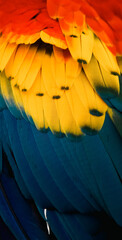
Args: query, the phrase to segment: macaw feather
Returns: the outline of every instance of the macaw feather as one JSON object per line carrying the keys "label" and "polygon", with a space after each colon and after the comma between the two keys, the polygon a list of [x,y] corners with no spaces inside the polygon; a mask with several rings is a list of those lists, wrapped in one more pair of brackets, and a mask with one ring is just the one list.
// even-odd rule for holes
{"label": "macaw feather", "polygon": [[[103,124],[107,107],[107,106],[95,91],[100,88],[93,83],[94,91],[91,86],[92,77],[91,72],[93,72],[92,68],[89,70],[90,63],[83,65],[73,59],[67,50],[62,50],[56,47],[45,46],[45,44],[39,45],[40,41],[37,45],[24,45],[19,45],[16,50],[12,55],[9,61],[6,65],[5,70],[1,75],[4,79],[1,83],[2,94],[9,107],[15,116],[18,117],[22,116],[30,121],[31,123],[36,125],[38,129],[50,128],[53,133],[64,133],[68,136],[79,136],[83,134],[83,132],[87,134],[95,133],[100,130]],[[105,88],[110,89],[110,93],[116,90],[114,85],[106,87],[106,83]],[[113,79],[119,84],[117,76],[112,75]],[[87,74],[88,70],[88,80],[82,68],[82,66]],[[108,82],[109,80],[108,76],[104,79]],[[99,72],[101,79],[102,77],[101,71]],[[116,86],[118,92],[119,85]],[[48,65],[48,72],[47,69],[47,63]],[[119,92],[115,93],[116,96]],[[11,101],[11,107],[9,106]],[[16,113],[20,111],[20,114]]]}
{"label": "macaw feather", "polygon": [[12,0],[0,0],[0,240],[23,240],[46,240],[51,239],[56,240],[91,240],[122,239],[122,105],[122,2],[118,0],[103,1],[89,0]]}

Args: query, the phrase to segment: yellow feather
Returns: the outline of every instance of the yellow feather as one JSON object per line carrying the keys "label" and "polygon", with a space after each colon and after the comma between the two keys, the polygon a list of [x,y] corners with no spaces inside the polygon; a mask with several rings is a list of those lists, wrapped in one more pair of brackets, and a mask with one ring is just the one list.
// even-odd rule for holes
{"label": "yellow feather", "polygon": [[56,100],[53,99],[47,95],[46,94],[43,98],[43,103],[44,115],[48,124],[49,127],[53,133],[59,133],[61,130],[60,124],[59,117],[57,113],[57,111],[55,101],[58,101],[58,99]]}
{"label": "yellow feather", "polygon": [[42,66],[43,59],[45,52],[45,50],[38,49],[34,57],[29,70],[25,78],[25,79],[20,86],[20,90],[24,89],[29,90],[31,87],[33,83],[34,82],[37,75],[39,71]]}
{"label": "yellow feather", "polygon": [[70,86],[68,87],[71,88],[76,78],[80,75],[81,69],[81,65],[73,59],[71,58],[69,58],[66,62],[66,86]]}
{"label": "yellow feather", "polygon": [[68,98],[69,103],[72,110],[72,113],[77,123],[77,124],[83,133],[91,134],[95,133],[100,130],[103,124],[105,116],[105,114],[102,116],[95,116],[90,114],[89,108],[85,108],[82,101],[77,92],[75,86],[73,86],[70,92],[67,92],[66,94]]}
{"label": "yellow feather", "polygon": [[120,90],[119,77],[115,75],[111,75],[110,73],[105,70],[104,69],[102,66],[100,66],[101,72],[103,79],[104,83],[105,81],[106,89],[109,89],[107,90],[111,92],[109,94],[108,92],[108,97],[113,97],[118,95]]}
{"label": "yellow feather", "polygon": [[81,129],[84,125],[89,123],[89,118],[90,114],[89,116],[88,111],[84,106],[82,101],[81,103],[81,99],[80,99],[78,94],[75,88],[75,86],[73,86],[70,91],[68,91],[67,90],[66,95],[69,105],[71,111],[74,119],[75,119],[77,126]]}
{"label": "yellow feather", "polygon": [[81,72],[81,75],[75,80],[74,85],[79,96],[84,106],[89,112],[93,110],[97,110],[99,113],[103,114],[105,113],[107,109],[107,105],[104,102],[99,96],[93,89],[88,80],[83,72]]}
{"label": "yellow feather", "polygon": [[120,69],[121,75],[122,73],[122,56],[118,56],[117,59],[118,64]]}
{"label": "yellow feather", "polygon": [[14,44],[9,44],[7,45],[1,58],[0,65],[0,70],[3,71],[9,60],[13,53],[17,47],[17,45],[13,43]]}
{"label": "yellow feather", "polygon": [[74,59],[75,60],[82,60],[82,54],[81,41],[81,37],[80,35],[76,36],[75,35],[71,35],[69,36],[65,36],[66,41],[70,52],[72,56]]}
{"label": "yellow feather", "polygon": [[50,97],[59,96],[59,98],[62,94],[62,91],[61,90],[57,88],[55,76],[55,62],[54,55],[52,52],[51,57],[49,54],[45,54],[42,67],[42,76],[44,83],[47,93]]}
{"label": "yellow feather", "polygon": [[54,45],[62,49],[66,49],[67,47],[67,46],[64,40],[56,38],[53,37],[49,35],[43,31],[41,31],[40,34],[40,38],[41,38],[43,42],[50,43],[48,44]]}
{"label": "yellow feather", "polygon": [[30,117],[29,107],[28,100],[28,92],[24,92],[20,91],[21,98],[23,103],[23,107],[26,114],[28,120],[31,122]]}
{"label": "yellow feather", "polygon": [[24,81],[29,71],[35,55],[37,51],[37,47],[32,46],[27,53],[22,63],[18,72],[16,76],[17,80],[17,84],[20,86]]}
{"label": "yellow feather", "polygon": [[96,58],[98,61],[106,71],[110,72],[110,73],[115,75],[116,74],[120,74],[120,70],[117,63],[116,58],[110,51],[102,41],[96,37],[94,40],[94,42],[93,53]]}
{"label": "yellow feather", "polygon": [[3,71],[0,75],[1,88],[1,92],[3,96],[7,106],[13,115],[18,118],[21,118],[21,115],[19,111],[18,110],[18,105],[17,105],[15,100],[14,97],[11,87],[10,80],[6,79],[8,78],[6,77],[4,72]]}
{"label": "yellow feather", "polygon": [[17,44],[24,44],[22,43],[27,44],[31,44],[35,42],[40,38],[40,34],[38,33],[34,33],[36,34],[28,35],[24,35],[18,36],[17,40],[16,41]]}
{"label": "yellow feather", "polygon": [[31,88],[27,93],[28,109],[29,114],[32,118],[36,127],[40,130],[43,129],[47,129],[48,127],[48,125],[44,116],[43,101],[43,99],[41,99],[45,96],[46,92],[46,89],[45,91],[44,85],[42,81],[41,71],[39,71],[37,76],[34,82],[32,87]]}
{"label": "yellow feather", "polygon": [[80,62],[89,63],[90,60],[92,55],[94,40],[94,36],[93,32],[89,29],[85,29],[84,31],[77,35],[66,35],[65,37],[69,50],[71,54],[74,59],[79,61]]}
{"label": "yellow feather", "polygon": [[10,93],[12,92],[9,93],[7,85],[8,85],[8,80],[3,72],[2,74],[1,72],[0,76],[1,90],[2,95],[4,98],[6,102],[6,98],[8,101],[10,97],[11,99],[11,97]]}
{"label": "yellow feather", "polygon": [[16,79],[17,78],[11,80],[11,88],[13,93],[15,104],[16,102],[17,107],[21,113],[21,115],[25,118],[26,118],[26,114],[24,110],[24,107],[21,95],[20,90],[16,84]]}
{"label": "yellow feather", "polygon": [[82,58],[80,58],[84,61],[82,62],[88,63],[90,62],[92,55],[94,40],[94,36],[93,32],[89,29],[85,30],[87,31],[82,32],[81,37],[81,46]]}
{"label": "yellow feather", "polygon": [[55,56],[54,60],[54,64],[52,66],[53,76],[55,80],[57,88],[60,89],[61,89],[62,86],[65,86],[66,82],[66,66],[63,55],[63,51],[60,49],[55,47],[54,50],[54,56]]}
{"label": "yellow feather", "polygon": [[4,43],[3,41],[1,45],[0,43],[0,59],[1,59],[3,55],[8,44],[7,41],[4,41]]}
{"label": "yellow feather", "polygon": [[85,65],[86,64],[83,64],[83,68],[89,81],[95,90],[102,96],[106,98],[107,97],[112,97],[118,94],[119,92],[119,80],[118,76],[112,74],[104,69],[98,62],[94,56],[93,56],[89,64]]}
{"label": "yellow feather", "polygon": [[30,48],[30,45],[26,45],[22,44],[23,45],[18,46],[17,50],[14,55],[13,54],[5,69],[6,76],[8,77],[12,76],[10,77],[15,77],[17,74],[21,66],[22,65],[25,58]]}
{"label": "yellow feather", "polygon": [[56,82],[56,84],[59,89],[66,90],[67,88],[67,90],[71,88],[76,77],[80,74],[81,68],[80,64],[77,62],[70,56],[69,57],[65,59],[63,54],[65,54],[65,52],[61,49],[55,47],[53,48],[54,52],[54,64],[52,66],[53,72],[53,76]]}
{"label": "yellow feather", "polygon": [[61,127],[62,132],[66,134],[68,136],[72,135],[75,136],[73,135],[80,136],[82,134],[80,129],[76,123],[76,122],[73,116],[67,99],[66,94],[64,94],[59,100],[58,99],[56,103],[57,105],[57,110],[60,121]]}

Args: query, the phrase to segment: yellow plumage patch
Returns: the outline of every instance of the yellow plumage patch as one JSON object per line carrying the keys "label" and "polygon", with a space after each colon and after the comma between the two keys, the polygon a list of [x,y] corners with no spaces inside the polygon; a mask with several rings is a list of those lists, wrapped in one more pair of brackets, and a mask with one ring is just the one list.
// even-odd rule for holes
{"label": "yellow plumage patch", "polygon": [[[1,75],[1,92],[11,111],[16,117],[23,117],[34,123],[37,128],[42,131],[48,128],[55,134],[59,134],[63,133],[71,138],[75,136],[79,137],[85,134],[93,134],[99,131],[102,127],[107,109],[107,104],[100,97],[107,98],[119,95],[119,81],[118,74],[120,73],[121,63],[120,58],[117,62],[115,57],[99,39],[95,37],[92,31],[85,26],[83,31],[77,37],[73,36],[64,36],[70,49],[60,49],[64,47],[57,43],[60,48],[49,44],[46,44],[39,40],[34,44],[24,44],[10,43],[0,38],[0,60],[1,58],[0,68],[3,72]],[[47,37],[44,32],[41,35],[42,39]],[[55,45],[53,37],[49,39]]]}

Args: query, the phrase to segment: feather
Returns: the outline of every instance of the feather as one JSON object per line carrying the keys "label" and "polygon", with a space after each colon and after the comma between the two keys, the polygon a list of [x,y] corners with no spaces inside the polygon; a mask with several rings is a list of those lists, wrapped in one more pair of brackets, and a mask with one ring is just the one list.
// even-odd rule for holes
{"label": "feather", "polygon": [[104,1],[86,0],[27,0],[0,1],[0,239],[20,240],[39,239],[76,240],[83,239],[90,240],[122,239],[122,233],[122,144],[122,33],[122,5],[119,0]]}

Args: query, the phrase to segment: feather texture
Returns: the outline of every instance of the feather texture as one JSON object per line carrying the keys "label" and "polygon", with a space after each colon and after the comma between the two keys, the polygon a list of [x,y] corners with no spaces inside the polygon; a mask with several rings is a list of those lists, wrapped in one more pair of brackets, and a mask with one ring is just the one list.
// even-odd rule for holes
{"label": "feather texture", "polygon": [[93,240],[122,239],[122,233],[122,131],[122,21],[122,4],[119,0],[115,1],[75,0],[31,0],[27,1],[23,0],[4,1],[0,0],[0,123],[0,239],[21,240],[52,239],[63,240]]}

